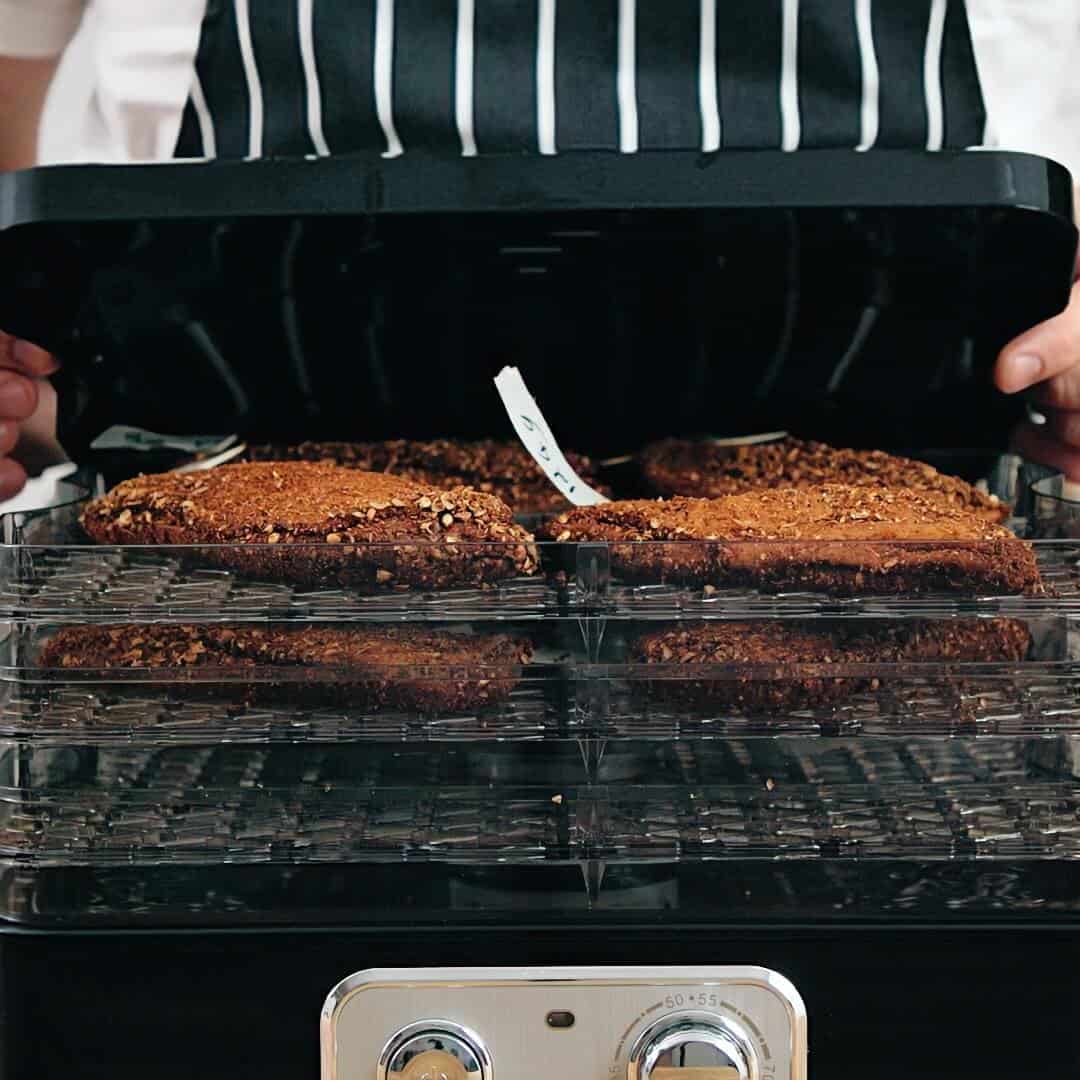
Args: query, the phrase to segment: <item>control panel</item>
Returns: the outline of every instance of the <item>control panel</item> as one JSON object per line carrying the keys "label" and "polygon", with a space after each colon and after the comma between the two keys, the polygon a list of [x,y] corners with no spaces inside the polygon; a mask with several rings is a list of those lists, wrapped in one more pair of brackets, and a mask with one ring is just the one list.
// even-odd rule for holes
{"label": "control panel", "polygon": [[609,968],[376,969],[358,973],[343,980],[328,996],[321,1021],[322,1080],[543,1080],[806,1080],[807,1038],[805,1007],[793,985],[778,973],[755,967]]}

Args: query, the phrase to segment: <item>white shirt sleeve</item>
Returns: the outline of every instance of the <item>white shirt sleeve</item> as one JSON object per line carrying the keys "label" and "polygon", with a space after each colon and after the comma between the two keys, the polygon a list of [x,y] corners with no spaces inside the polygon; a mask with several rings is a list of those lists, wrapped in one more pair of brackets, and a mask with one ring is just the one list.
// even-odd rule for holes
{"label": "white shirt sleeve", "polygon": [[[192,84],[196,57],[207,0],[94,0],[85,4],[85,15],[59,66],[43,115],[38,152],[42,164],[154,161],[171,159]],[[36,5],[43,0],[0,0],[0,22],[4,3]]]}
{"label": "white shirt sleeve", "polygon": [[40,58],[56,56],[62,53],[76,33],[88,0],[0,0],[0,55],[28,58]]}
{"label": "white shirt sleeve", "polygon": [[1075,60],[1080,51],[1080,4],[1072,0],[967,0],[976,54],[988,112],[987,145],[1048,156],[1070,167],[1080,181],[1080,71]]}

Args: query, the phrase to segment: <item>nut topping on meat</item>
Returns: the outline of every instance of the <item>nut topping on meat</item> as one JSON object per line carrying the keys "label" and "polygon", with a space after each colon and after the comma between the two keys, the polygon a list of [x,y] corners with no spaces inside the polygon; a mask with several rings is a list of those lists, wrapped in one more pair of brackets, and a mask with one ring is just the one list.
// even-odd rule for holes
{"label": "nut topping on meat", "polygon": [[832,483],[858,487],[877,487],[914,490],[932,500],[958,509],[972,511],[994,522],[1005,520],[1009,509],[994,496],[985,494],[964,480],[945,475],[928,464],[881,452],[835,448],[822,443],[789,438],[777,442],[743,446],[727,446],[705,440],[666,439],[646,447],[641,456],[642,470],[649,487],[658,495],[714,498],[768,488],[811,487]]}
{"label": "nut topping on meat", "polygon": [[[256,461],[317,461],[399,476],[431,488],[470,487],[499,497],[517,513],[550,512],[565,507],[567,502],[520,443],[490,440],[470,441],[438,439],[427,441],[392,440],[381,442],[305,442],[292,446],[269,445],[251,447],[249,457]],[[576,472],[592,486],[602,488],[595,478],[595,467],[588,457],[568,452],[567,457]]]}
{"label": "nut topping on meat", "polygon": [[218,549],[202,548],[197,555],[215,564],[283,580],[376,588],[389,581],[379,570],[391,573],[395,587],[443,588],[461,584],[482,585],[537,571],[537,554],[530,534],[514,522],[509,508],[494,496],[468,488],[436,490],[394,476],[311,462],[226,464],[208,472],[141,476],[124,482],[88,506],[81,519],[87,534],[100,543],[127,544],[224,545]]}

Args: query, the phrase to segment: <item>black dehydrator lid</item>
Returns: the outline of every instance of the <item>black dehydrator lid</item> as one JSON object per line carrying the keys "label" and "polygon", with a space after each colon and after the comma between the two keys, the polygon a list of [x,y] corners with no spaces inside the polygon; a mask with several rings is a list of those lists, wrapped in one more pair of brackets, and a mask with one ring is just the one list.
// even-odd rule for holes
{"label": "black dehydrator lid", "polygon": [[1020,404],[995,394],[988,377],[995,355],[1015,334],[1060,311],[1067,301],[1076,248],[1070,176],[1054,163],[1013,153],[815,152],[576,154],[552,158],[341,157],[333,159],[37,169],[0,178],[0,326],[54,349],[66,362],[61,382],[61,434],[74,457],[108,424],[125,423],[161,431],[237,432],[257,438],[511,435],[490,380],[505,363],[518,365],[562,440],[584,450],[620,454],[668,433],[730,435],[781,429],[852,444],[892,447],[1002,445]]}

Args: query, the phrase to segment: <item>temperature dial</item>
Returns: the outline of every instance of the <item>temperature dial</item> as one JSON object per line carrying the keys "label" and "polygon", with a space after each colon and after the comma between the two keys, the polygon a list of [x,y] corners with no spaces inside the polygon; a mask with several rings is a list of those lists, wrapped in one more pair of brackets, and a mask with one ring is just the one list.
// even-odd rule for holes
{"label": "temperature dial", "polygon": [[740,1025],[725,1017],[712,1014],[687,1013],[669,1016],[644,1031],[632,1047],[627,1073],[628,1080],[760,1080],[756,1053],[749,1037]]}
{"label": "temperature dial", "polygon": [[447,1021],[431,1021],[413,1024],[397,1033],[386,1045],[379,1059],[378,1080],[492,1080],[491,1060],[483,1043],[472,1031]]}

